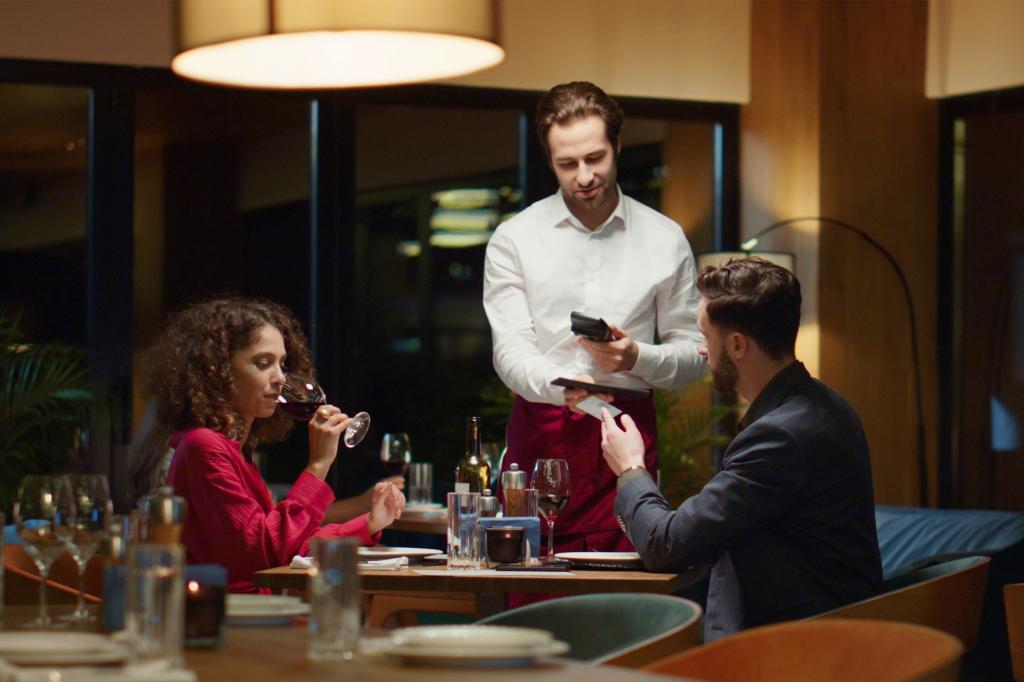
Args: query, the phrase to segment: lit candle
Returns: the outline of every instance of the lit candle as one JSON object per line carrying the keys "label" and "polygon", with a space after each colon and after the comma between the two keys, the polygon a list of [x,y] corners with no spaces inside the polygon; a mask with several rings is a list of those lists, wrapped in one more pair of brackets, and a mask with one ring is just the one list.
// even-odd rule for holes
{"label": "lit candle", "polygon": [[185,596],[185,645],[191,647],[209,647],[221,645],[225,610],[225,589],[223,585],[209,585],[190,578],[186,583]]}

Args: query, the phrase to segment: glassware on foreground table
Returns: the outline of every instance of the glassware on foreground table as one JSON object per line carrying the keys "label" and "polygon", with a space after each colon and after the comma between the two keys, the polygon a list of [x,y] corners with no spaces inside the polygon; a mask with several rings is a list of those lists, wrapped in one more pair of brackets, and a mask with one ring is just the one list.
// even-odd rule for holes
{"label": "glassware on foreground table", "polygon": [[90,474],[77,474],[64,477],[66,485],[61,486],[60,508],[70,514],[68,523],[59,525],[57,529],[77,566],[79,577],[78,601],[76,609],[61,620],[78,621],[95,620],[95,616],[86,609],[84,604],[85,572],[88,561],[97,551],[106,534],[109,519],[112,513],[112,506],[107,479],[104,475]]}
{"label": "glassware on foreground table", "polygon": [[382,440],[380,455],[383,468],[388,476],[404,476],[412,458],[412,451],[409,436],[405,433],[386,433]]}
{"label": "glassware on foreground table", "polygon": [[482,560],[480,541],[480,502],[481,494],[477,492],[453,492],[447,494],[447,568],[452,569],[478,569]]}
{"label": "glassware on foreground table", "polygon": [[563,510],[568,503],[571,491],[568,461],[562,459],[540,459],[536,461],[531,481],[531,488],[538,490],[538,503],[541,512],[547,522],[548,530],[548,551],[544,561],[549,562],[554,561],[553,533],[555,522],[559,513]]}
{"label": "glassware on foreground table", "polygon": [[307,655],[311,660],[352,660],[357,653],[361,622],[361,606],[360,579],[358,571],[358,541],[348,537],[314,538],[310,545],[310,552],[313,562],[308,584],[311,610],[309,620],[309,635]]}
{"label": "glassware on foreground table", "polygon": [[25,476],[21,483],[14,506],[14,515],[20,543],[35,564],[41,576],[39,591],[39,617],[21,626],[25,628],[51,628],[57,625],[48,615],[46,595],[46,582],[50,568],[56,558],[66,551],[66,547],[57,529],[70,520],[64,517],[58,504],[62,487],[67,485],[60,476]]}
{"label": "glassware on foreground table", "polygon": [[182,667],[184,631],[184,551],[182,545],[135,544],[128,548],[126,566],[124,623],[133,660],[138,663],[149,662],[175,669]]}
{"label": "glassware on foreground table", "polygon": [[432,503],[433,491],[433,464],[426,462],[412,462],[408,471],[407,482],[408,498],[409,504],[418,504],[424,505]]}
{"label": "glassware on foreground table", "polygon": [[[312,419],[318,408],[327,403],[326,394],[314,379],[294,373],[287,373],[278,398],[278,408],[292,419],[306,421]],[[370,415],[365,412],[360,412],[351,417],[351,423],[346,429],[343,440],[347,447],[353,448],[363,440],[370,426]]]}

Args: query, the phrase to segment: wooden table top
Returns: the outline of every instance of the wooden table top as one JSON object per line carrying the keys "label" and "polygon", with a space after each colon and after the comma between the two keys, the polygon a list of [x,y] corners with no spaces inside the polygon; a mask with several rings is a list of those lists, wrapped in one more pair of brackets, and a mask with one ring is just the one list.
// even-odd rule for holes
{"label": "wooden table top", "polygon": [[[679,574],[608,570],[575,570],[565,573],[547,573],[542,575],[507,572],[496,574],[477,575],[455,571],[432,575],[422,575],[414,569],[443,569],[443,566],[423,565],[397,571],[360,571],[364,590],[381,591],[457,592],[476,593],[531,592],[573,594],[621,592],[637,592],[663,594],[675,593],[692,582],[696,576],[695,572]],[[256,586],[274,589],[306,589],[308,570],[279,567],[256,572],[254,579]]]}
{"label": "wooden table top", "polygon": [[[594,666],[562,659],[550,659],[528,667],[453,668],[437,666],[428,667],[405,665],[384,657],[366,656],[354,662],[313,662],[306,659],[307,626],[298,618],[293,625],[282,627],[226,627],[223,645],[217,648],[185,649],[185,666],[195,672],[200,681],[243,680],[250,682],[310,681],[348,679],[370,682],[482,682],[521,682],[527,676],[533,682],[679,682],[679,678],[654,675],[623,668]],[[33,618],[37,612],[35,607],[7,606],[0,613],[0,630],[15,629],[18,623]],[[71,606],[51,607],[51,616],[70,612]],[[93,624],[73,628],[78,630],[95,629]]]}
{"label": "wooden table top", "polygon": [[404,514],[403,517],[396,520],[384,530],[388,530],[436,535],[446,535],[447,531],[447,524],[446,517],[442,514]]}

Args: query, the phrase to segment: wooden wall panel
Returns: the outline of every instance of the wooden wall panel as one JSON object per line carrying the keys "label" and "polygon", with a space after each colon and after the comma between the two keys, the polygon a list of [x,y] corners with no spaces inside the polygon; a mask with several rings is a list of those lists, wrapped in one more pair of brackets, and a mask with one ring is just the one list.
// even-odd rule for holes
{"label": "wooden wall panel", "polygon": [[[745,231],[757,230],[760,224],[752,224],[766,208],[774,220],[814,211],[862,228],[889,249],[904,269],[917,307],[931,491],[934,501],[936,460],[937,371],[936,366],[937,104],[924,98],[924,70],[927,5],[923,2],[826,2],[818,3],[756,2],[752,11],[752,101],[742,114],[744,157],[742,181]],[[919,504],[916,429],[907,312],[896,278],[882,256],[848,232],[822,225],[802,252],[814,254],[817,269],[797,268],[805,291],[816,292],[815,318],[819,326],[820,378],[846,396],[861,415],[871,448],[877,502],[891,504]]]}

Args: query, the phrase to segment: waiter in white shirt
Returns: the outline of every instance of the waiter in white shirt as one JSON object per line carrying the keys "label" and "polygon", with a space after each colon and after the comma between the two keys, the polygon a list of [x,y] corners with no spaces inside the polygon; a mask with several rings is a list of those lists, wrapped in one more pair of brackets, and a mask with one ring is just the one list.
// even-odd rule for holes
{"label": "waiter in white shirt", "polygon": [[[556,86],[538,102],[536,129],[561,189],[556,194],[535,203],[497,229],[486,250],[483,303],[492,329],[494,366],[501,379],[517,396],[509,421],[503,470],[514,462],[529,474],[538,458],[568,459],[573,493],[555,525],[556,551],[632,551],[632,546],[614,519],[615,476],[601,455],[600,420],[582,413],[576,406],[588,392],[551,385],[556,378],[567,377],[628,388],[679,388],[703,375],[705,365],[698,353],[701,338],[695,324],[699,295],[695,288],[695,267],[692,251],[679,224],[621,193],[615,181],[623,115],[618,105],[593,83],[575,82]],[[653,475],[656,469],[656,418],[651,397],[629,399],[600,394],[634,419],[646,445],[645,466]],[[584,312],[608,321],[614,340],[600,343],[575,336],[570,332],[570,312]]]}

